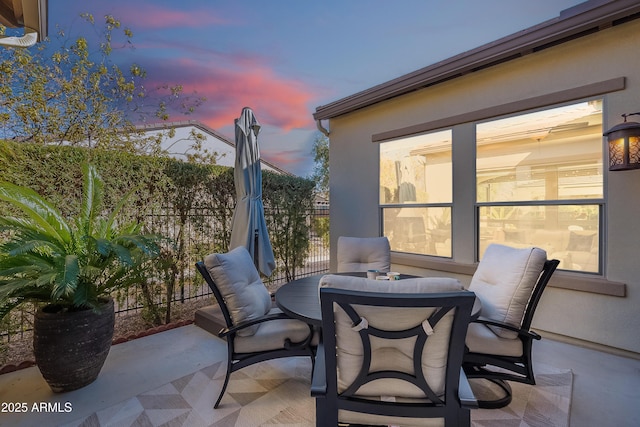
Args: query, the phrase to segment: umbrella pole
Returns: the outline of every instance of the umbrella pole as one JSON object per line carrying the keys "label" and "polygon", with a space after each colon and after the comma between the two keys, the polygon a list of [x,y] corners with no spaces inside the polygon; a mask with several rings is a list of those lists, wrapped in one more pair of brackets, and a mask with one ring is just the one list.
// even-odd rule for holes
{"label": "umbrella pole", "polygon": [[259,264],[258,259],[259,255],[258,246],[258,238],[259,230],[255,228],[254,233],[254,263],[257,270],[259,271]]}

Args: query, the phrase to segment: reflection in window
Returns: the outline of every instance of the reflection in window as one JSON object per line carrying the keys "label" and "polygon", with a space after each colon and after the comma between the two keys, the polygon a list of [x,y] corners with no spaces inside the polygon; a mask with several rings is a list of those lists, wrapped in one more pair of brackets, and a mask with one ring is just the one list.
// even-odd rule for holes
{"label": "reflection in window", "polygon": [[602,100],[595,100],[478,124],[476,128],[477,150],[476,172],[477,198],[479,205],[479,225],[480,255],[490,242],[502,242],[511,246],[539,246],[547,250],[549,257],[562,260],[559,268],[592,272],[600,272],[600,223],[603,194],[602,143]]}
{"label": "reflection in window", "polygon": [[451,147],[451,130],[446,130],[387,142],[380,144],[380,201],[383,219],[383,235],[388,237],[393,251],[451,257],[452,156]]}
{"label": "reflection in window", "polygon": [[439,256],[444,257],[451,257],[451,207],[404,207],[396,208],[388,207],[383,209],[383,227],[384,233],[389,239],[392,251]]}
{"label": "reflection in window", "polygon": [[380,144],[380,204],[439,203],[450,203],[452,199],[452,182],[451,131],[447,130],[384,143]]}
{"label": "reflection in window", "polygon": [[480,217],[480,253],[481,257],[489,243],[499,243],[514,247],[538,246],[546,250],[549,258],[559,259],[561,269],[594,272],[599,272],[599,239],[600,233],[598,220],[599,214],[599,205],[522,206],[518,205],[484,206],[479,207]]}

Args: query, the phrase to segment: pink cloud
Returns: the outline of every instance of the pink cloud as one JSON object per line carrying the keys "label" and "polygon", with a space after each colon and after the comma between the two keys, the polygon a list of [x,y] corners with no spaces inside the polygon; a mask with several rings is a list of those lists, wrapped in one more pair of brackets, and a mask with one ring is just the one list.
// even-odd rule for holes
{"label": "pink cloud", "polygon": [[215,25],[228,24],[229,21],[211,12],[211,9],[203,9],[185,10],[177,8],[173,9],[164,7],[151,3],[137,3],[134,5],[131,3],[118,7],[118,16],[126,17],[127,22],[134,23],[136,28],[147,29],[197,27],[208,25]]}
{"label": "pink cloud", "polygon": [[168,81],[156,75],[154,80],[172,84],[182,84],[185,95],[196,93],[207,98],[206,103],[196,110],[192,118],[196,118],[214,128],[219,128],[232,125],[234,119],[238,117],[243,107],[248,106],[253,109],[261,122],[287,131],[299,128],[313,128],[314,124],[309,106],[318,95],[314,90],[298,80],[277,75],[273,70],[259,60],[249,58],[242,56],[239,60],[229,55],[225,61],[202,64],[193,60],[184,58],[173,61],[171,70],[165,69],[161,74],[172,77]]}
{"label": "pink cloud", "polygon": [[263,152],[263,157],[267,159],[272,163],[285,168],[295,166],[304,161],[308,160],[309,156],[307,154],[306,156],[299,150],[290,150],[275,152],[262,150]]}

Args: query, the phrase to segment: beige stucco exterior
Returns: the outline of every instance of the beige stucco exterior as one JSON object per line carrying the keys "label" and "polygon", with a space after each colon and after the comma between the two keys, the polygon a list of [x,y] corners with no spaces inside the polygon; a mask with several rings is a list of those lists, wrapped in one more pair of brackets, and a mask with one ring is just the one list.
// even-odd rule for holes
{"label": "beige stucco exterior", "polygon": [[[621,122],[620,114],[640,111],[640,19],[626,23],[442,83],[330,119],[330,163],[331,255],[334,263],[338,236],[379,236],[381,231],[378,189],[379,147],[371,138],[378,134],[529,99],[535,98],[624,77],[625,89],[601,95],[604,100],[604,129]],[[604,274],[601,281],[621,282],[626,285],[626,296],[613,296],[554,287],[546,289],[534,320],[534,327],[540,330],[632,352],[640,353],[640,231],[637,225],[640,217],[640,170],[616,172],[608,172],[605,167],[605,188],[606,208],[605,217]],[[473,182],[475,162],[475,145],[473,123],[461,123],[453,126],[454,154],[453,262],[472,265],[476,260],[474,237],[474,189],[468,183]],[[402,265],[402,257],[396,257],[393,268],[398,271],[417,272],[429,275],[446,275],[444,271],[430,271],[419,267],[420,260]],[[458,275],[466,284],[470,279],[470,275]],[[593,275],[584,275],[584,279],[593,279]]]}

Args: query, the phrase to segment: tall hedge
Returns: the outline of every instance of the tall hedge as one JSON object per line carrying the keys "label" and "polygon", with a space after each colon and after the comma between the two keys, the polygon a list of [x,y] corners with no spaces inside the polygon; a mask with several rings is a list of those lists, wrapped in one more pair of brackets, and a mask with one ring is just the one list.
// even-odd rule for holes
{"label": "tall hedge", "polygon": [[[64,215],[71,216],[78,210],[82,187],[81,165],[86,162],[94,164],[105,182],[105,207],[107,211],[132,188],[137,189],[125,214],[145,224],[149,231],[162,233],[172,239],[173,245],[167,247],[163,297],[158,297],[158,292],[145,289],[141,297],[145,305],[151,304],[150,297],[156,298],[156,302],[167,305],[177,296],[184,297],[185,285],[193,280],[193,263],[208,253],[228,251],[231,228],[231,219],[236,198],[232,168],[214,165],[190,164],[172,158],[134,155],[126,152],[71,147],[49,146],[0,141],[0,180],[30,187],[58,206]],[[263,171],[263,196],[269,230],[277,265],[276,273],[284,274],[288,280],[295,278],[296,269],[303,266],[309,249],[309,210],[312,206],[314,184],[311,180]],[[8,206],[0,204],[0,214],[7,215]]]}

